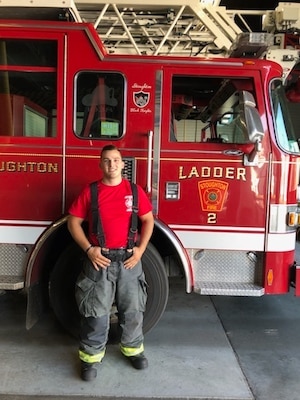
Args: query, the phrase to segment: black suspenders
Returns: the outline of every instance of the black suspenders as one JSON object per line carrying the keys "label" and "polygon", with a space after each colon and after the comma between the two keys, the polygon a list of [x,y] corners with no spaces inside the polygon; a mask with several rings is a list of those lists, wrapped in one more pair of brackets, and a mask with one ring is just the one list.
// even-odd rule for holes
{"label": "black suspenders", "polygon": [[[98,181],[90,183],[91,199],[92,221],[92,231],[97,237],[99,244],[100,248],[105,248],[105,240],[103,228],[102,223],[99,212],[98,195]],[[130,182],[132,193],[133,199],[131,219],[131,223],[129,229],[128,236],[127,249],[132,249],[135,244],[135,237],[137,232],[138,226],[138,195],[137,188],[136,184]]]}
{"label": "black suspenders", "polygon": [[132,193],[133,198],[132,205],[131,224],[129,228],[128,236],[127,249],[131,249],[134,247],[135,243],[135,239],[138,227],[138,200],[137,185],[130,181]]}
{"label": "black suspenders", "polygon": [[90,184],[91,198],[92,222],[92,231],[97,237],[99,244],[100,248],[105,248],[105,241],[103,229],[102,224],[102,222],[99,216],[98,195],[98,183],[97,181]]}

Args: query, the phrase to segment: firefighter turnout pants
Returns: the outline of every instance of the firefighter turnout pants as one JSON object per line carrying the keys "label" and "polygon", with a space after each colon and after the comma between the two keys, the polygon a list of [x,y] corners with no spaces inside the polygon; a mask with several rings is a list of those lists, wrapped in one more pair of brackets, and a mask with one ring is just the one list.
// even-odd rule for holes
{"label": "firefighter turnout pants", "polygon": [[140,262],[132,269],[125,269],[123,262],[127,256],[126,250],[120,249],[114,249],[104,255],[112,260],[110,266],[106,269],[95,270],[89,259],[85,257],[83,263],[83,269],[76,282],[75,297],[81,317],[79,356],[80,360],[89,363],[93,363],[100,362],[104,356],[109,333],[110,321],[110,317],[112,306],[115,300],[118,313],[119,323],[121,330],[120,350],[126,356],[134,356],[142,353],[144,349],[143,342],[143,314],[145,310],[147,296],[145,276]]}

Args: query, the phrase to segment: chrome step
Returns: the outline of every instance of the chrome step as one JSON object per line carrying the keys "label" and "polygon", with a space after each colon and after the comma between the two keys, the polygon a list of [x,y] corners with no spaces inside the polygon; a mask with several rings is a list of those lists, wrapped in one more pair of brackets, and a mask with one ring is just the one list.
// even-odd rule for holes
{"label": "chrome step", "polygon": [[194,289],[195,292],[204,295],[216,295],[239,296],[256,296],[258,297],[264,295],[264,288],[256,284],[252,283],[227,282],[209,282],[196,282]]}
{"label": "chrome step", "polygon": [[24,280],[23,276],[2,275],[1,275],[0,276],[0,290],[16,290],[24,288]]}

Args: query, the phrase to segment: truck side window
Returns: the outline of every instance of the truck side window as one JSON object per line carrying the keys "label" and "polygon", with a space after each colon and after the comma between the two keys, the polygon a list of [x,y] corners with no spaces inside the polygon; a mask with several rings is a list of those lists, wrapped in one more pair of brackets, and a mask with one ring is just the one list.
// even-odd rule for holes
{"label": "truck side window", "polygon": [[217,134],[217,137],[222,138],[222,142],[242,144],[247,142],[248,138],[247,137],[247,127],[242,123],[239,112],[229,112],[231,113],[226,113],[217,121],[216,125],[215,130]]}
{"label": "truck side window", "polygon": [[172,95],[170,131],[170,142],[193,142],[198,143],[202,142],[229,143],[246,143],[248,139],[246,128],[240,121],[239,94],[240,90],[253,90],[254,86],[251,78],[233,78],[205,76],[186,76],[174,75],[172,82]]}
{"label": "truck side window", "polygon": [[299,90],[297,86],[299,78],[296,74],[296,86],[293,81],[285,87],[280,80],[273,81],[271,85],[271,90],[272,108],[275,125],[276,138],[279,145],[283,150],[289,153],[299,153],[300,149],[299,146],[300,142],[299,139],[300,137],[298,125],[295,121],[299,120],[298,113],[299,115]]}
{"label": "truck side window", "polygon": [[124,79],[121,74],[113,72],[83,72],[78,75],[76,85],[77,92],[76,99],[76,112],[75,125],[74,129],[77,136],[84,138],[107,139],[107,138],[118,139],[123,135],[124,125]]}
{"label": "truck side window", "polygon": [[56,137],[56,126],[57,76],[56,72],[57,66],[57,42],[48,40],[10,39],[0,39],[0,104],[1,108],[0,119],[0,136],[21,137]]}

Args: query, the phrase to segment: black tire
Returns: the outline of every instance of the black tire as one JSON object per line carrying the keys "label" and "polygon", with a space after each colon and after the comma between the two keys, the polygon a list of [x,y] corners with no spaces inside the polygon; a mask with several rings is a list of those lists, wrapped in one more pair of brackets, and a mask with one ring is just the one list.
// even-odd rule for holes
{"label": "black tire", "polygon": [[143,268],[148,286],[148,296],[145,314],[144,317],[144,333],[149,332],[158,322],[163,314],[168,301],[169,291],[169,284],[163,261],[161,257],[154,246],[150,242],[142,258]]}
{"label": "black tire", "polygon": [[[59,258],[54,267],[50,277],[49,292],[50,303],[56,317],[65,330],[77,339],[79,331],[79,324],[80,318],[75,299],[75,282],[81,270],[81,260],[84,255],[81,249],[76,244],[71,244],[62,254]],[[149,332],[157,323],[161,317],[166,307],[169,292],[168,279],[163,262],[159,254],[153,245],[149,244],[142,258],[143,267],[148,285],[148,297],[146,309],[144,317],[144,333]],[[115,340],[118,330],[116,322],[112,322],[110,330],[110,339]],[[112,321],[116,321],[113,317]]]}

